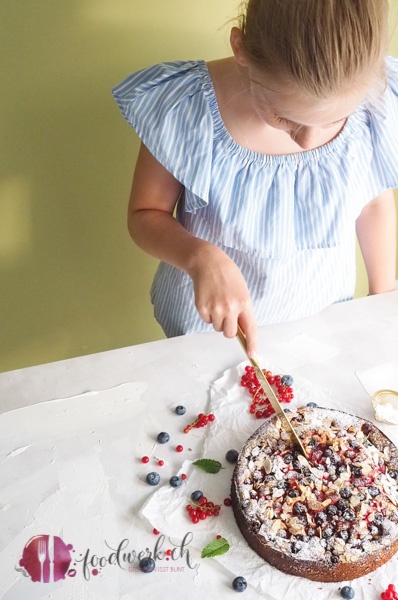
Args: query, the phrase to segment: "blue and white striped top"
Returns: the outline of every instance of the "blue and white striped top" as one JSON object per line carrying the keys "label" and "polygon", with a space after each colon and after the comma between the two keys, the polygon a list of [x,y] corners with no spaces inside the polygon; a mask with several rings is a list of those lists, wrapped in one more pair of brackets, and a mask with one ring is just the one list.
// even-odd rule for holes
{"label": "blue and white striped top", "polygon": [[[257,323],[261,325],[298,319],[315,313],[332,303],[352,299],[355,283],[355,221],[364,206],[384,190],[398,186],[398,60],[390,57],[386,61],[388,85],[378,108],[363,105],[349,117],[341,133],[332,141],[314,150],[286,155],[263,155],[240,146],[231,138],[221,118],[209,72],[205,61],[184,61],[159,64],[133,74],[113,89],[114,96],[124,116],[156,159],[185,187],[178,205],[177,218],[189,232],[222,248],[241,269],[252,297]],[[195,308],[192,282],[188,274],[161,262],[150,290],[156,316],[168,337],[213,328],[203,323]]]}

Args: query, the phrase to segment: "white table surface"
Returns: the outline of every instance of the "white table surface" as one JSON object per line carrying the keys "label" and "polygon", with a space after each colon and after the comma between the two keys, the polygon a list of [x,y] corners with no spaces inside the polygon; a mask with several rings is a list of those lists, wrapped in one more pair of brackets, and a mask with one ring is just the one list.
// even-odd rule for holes
{"label": "white table surface", "polygon": [[[173,436],[178,419],[173,410],[177,404],[185,404],[190,415],[204,411],[208,402],[211,384],[227,370],[245,360],[239,343],[216,333],[205,333],[159,341],[0,374],[0,432],[2,416],[11,418],[15,432],[11,431],[7,446],[1,448],[0,459],[3,467],[0,494],[0,597],[9,600],[49,598],[115,600],[131,598],[202,599],[211,593],[234,599],[237,594],[230,589],[231,576],[213,559],[201,560],[198,571],[187,568],[179,572],[133,573],[108,565],[101,575],[86,581],[81,574],[53,583],[35,583],[14,569],[30,536],[44,534],[62,535],[65,543],[73,542],[68,524],[75,510],[80,517],[79,497],[69,504],[70,513],[64,522],[49,519],[48,528],[42,518],[39,530],[35,530],[40,493],[44,494],[47,470],[32,473],[32,489],[36,490],[29,505],[29,495],[19,502],[13,494],[18,487],[18,469],[34,459],[25,451],[14,458],[16,467],[10,468],[10,454],[20,447],[23,436],[16,425],[20,416],[30,437],[26,419],[36,415],[45,422],[48,408],[56,405],[52,401],[115,388],[115,398],[123,394],[123,384],[142,383],[139,411],[130,410],[120,428],[119,463],[113,465],[110,458],[108,478],[113,480],[111,514],[113,526],[95,527],[95,514],[90,513],[86,522],[78,522],[80,553],[90,547],[92,554],[104,555],[106,547],[102,535],[114,535],[113,544],[125,538],[130,539],[130,547],[141,550],[156,543],[148,524],[138,514],[141,506],[153,491],[144,481],[146,471],[161,469],[143,466],[139,457],[163,450],[153,446],[157,431],[166,430]],[[362,417],[372,418],[369,399],[355,373],[398,359],[398,291],[334,305],[316,316],[291,323],[262,327],[259,332],[259,351],[265,367],[269,363],[281,365],[284,370],[340,394],[348,394],[356,406],[364,406]],[[168,477],[176,472],[184,458],[194,458],[200,451],[200,438],[189,440],[193,452],[187,457],[165,449],[166,463],[161,474]],[[92,436],[92,451],[96,453],[103,443],[112,444],[108,434]],[[260,594],[249,587],[241,598],[272,598],[266,594]],[[57,460],[53,461],[48,481],[57,479]],[[50,451],[43,440],[41,460]],[[90,395],[82,395],[80,399],[70,400],[86,403]],[[45,426],[32,420],[32,430],[36,427]],[[52,444],[52,453],[56,452],[57,440]],[[187,441],[180,434],[178,444]],[[130,437],[127,455],[125,440]],[[77,476],[82,476],[76,461]],[[58,406],[68,406],[68,400]]]}

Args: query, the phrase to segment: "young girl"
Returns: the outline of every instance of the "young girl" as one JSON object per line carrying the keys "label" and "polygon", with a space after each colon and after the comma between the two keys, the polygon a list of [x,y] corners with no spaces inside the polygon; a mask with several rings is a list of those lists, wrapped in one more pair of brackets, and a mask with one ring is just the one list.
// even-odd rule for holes
{"label": "young girl", "polygon": [[316,313],[332,303],[352,299],[355,283],[355,230],[364,256],[371,294],[395,289],[395,209],[392,188],[398,187],[398,60],[386,58],[388,0],[249,0],[238,27],[232,27],[230,40],[233,56],[212,62],[186,61],[160,64],[131,75],[112,91],[123,113],[142,140],[131,191],[128,222],[132,238],[143,250],[162,260],[150,291],[156,317],[169,337],[213,328],[230,338],[236,334],[238,321],[246,333],[249,353],[256,351],[256,323],[261,325],[297,319]]}

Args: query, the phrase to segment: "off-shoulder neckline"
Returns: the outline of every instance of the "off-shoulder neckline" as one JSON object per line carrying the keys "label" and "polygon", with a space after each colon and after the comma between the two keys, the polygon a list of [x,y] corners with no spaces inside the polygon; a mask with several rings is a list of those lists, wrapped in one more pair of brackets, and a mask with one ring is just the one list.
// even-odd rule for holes
{"label": "off-shoulder neckline", "polygon": [[234,140],[230,134],[223,120],[221,115],[213,82],[207,64],[205,60],[197,60],[197,66],[203,82],[203,89],[207,99],[214,126],[215,135],[220,138],[225,145],[232,153],[236,153],[240,155],[245,159],[250,161],[264,163],[282,163],[290,162],[295,163],[319,160],[322,156],[337,152],[342,149],[345,144],[346,139],[351,133],[355,125],[359,118],[358,114],[361,109],[360,107],[348,117],[342,129],[334,139],[317,148],[300,152],[285,154],[265,154],[252,150],[241,145]]}

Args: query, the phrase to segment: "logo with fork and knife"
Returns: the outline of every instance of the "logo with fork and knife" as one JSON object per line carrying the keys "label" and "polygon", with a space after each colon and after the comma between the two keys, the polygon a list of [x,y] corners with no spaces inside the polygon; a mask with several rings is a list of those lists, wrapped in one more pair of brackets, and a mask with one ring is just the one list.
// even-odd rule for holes
{"label": "logo with fork and knife", "polygon": [[36,582],[49,583],[64,579],[66,575],[73,576],[72,570],[68,572],[72,559],[71,552],[74,547],[70,544],[66,545],[60,537],[51,535],[39,535],[31,538],[25,546],[23,552],[22,557],[19,562],[20,566],[28,573],[32,581]]}

